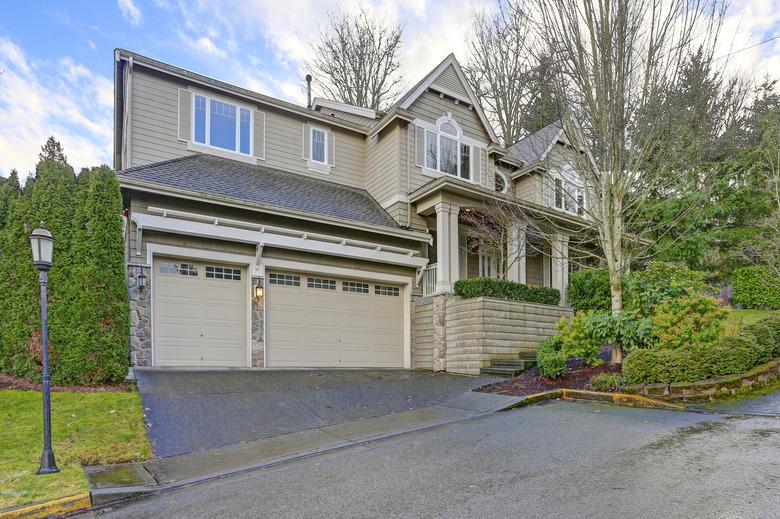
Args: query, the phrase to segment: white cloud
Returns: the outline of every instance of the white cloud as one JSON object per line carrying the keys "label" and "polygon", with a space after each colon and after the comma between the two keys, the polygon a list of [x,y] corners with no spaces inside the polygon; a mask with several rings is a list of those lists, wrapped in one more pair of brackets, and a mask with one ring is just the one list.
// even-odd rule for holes
{"label": "white cloud", "polygon": [[125,20],[133,26],[138,26],[142,20],[142,12],[134,0],[117,0],[118,6]]}
{"label": "white cloud", "polygon": [[41,146],[51,134],[62,143],[70,163],[77,169],[111,162],[113,135],[113,82],[104,76],[95,73],[68,57],[52,62],[37,62],[29,58],[20,47],[6,38],[0,37],[0,70],[6,69],[0,77],[0,120],[9,123],[0,125],[0,174],[5,176],[13,168],[18,169],[22,177],[33,170]]}
{"label": "white cloud", "polygon": [[718,61],[728,73],[745,75],[759,78],[767,73],[777,77],[780,66],[780,39],[768,43],[750,48],[751,46],[780,34],[780,11],[776,0],[734,0],[730,6],[722,30],[716,53],[717,56],[729,56]]}
{"label": "white cloud", "polygon": [[223,58],[227,56],[226,51],[222,48],[218,47],[208,36],[202,36],[195,38],[193,38],[182,32],[179,35],[181,42],[198,54],[213,58]]}

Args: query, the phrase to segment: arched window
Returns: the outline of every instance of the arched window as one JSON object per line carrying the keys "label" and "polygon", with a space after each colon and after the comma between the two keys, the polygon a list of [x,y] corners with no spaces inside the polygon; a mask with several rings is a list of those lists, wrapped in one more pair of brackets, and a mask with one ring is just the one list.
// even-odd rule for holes
{"label": "arched window", "polygon": [[494,173],[494,187],[496,192],[501,193],[507,193],[509,188],[509,183],[505,175],[497,169],[496,169]]}
{"label": "arched window", "polygon": [[473,151],[471,145],[462,141],[462,132],[458,124],[448,115],[437,120],[436,130],[425,129],[425,168],[468,180],[472,180],[473,176],[471,171]]}

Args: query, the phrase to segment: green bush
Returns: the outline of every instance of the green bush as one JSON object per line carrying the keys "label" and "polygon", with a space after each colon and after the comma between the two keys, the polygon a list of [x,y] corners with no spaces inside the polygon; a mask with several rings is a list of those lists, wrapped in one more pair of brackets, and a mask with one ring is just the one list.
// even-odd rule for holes
{"label": "green bush", "polygon": [[456,281],[454,288],[455,295],[465,298],[488,297],[534,303],[553,305],[558,305],[560,301],[560,292],[553,288],[527,285],[499,279],[479,277]]}
{"label": "green bush", "polygon": [[780,279],[765,266],[753,266],[736,269],[733,274],[733,285],[732,304],[751,309],[780,309]]}
{"label": "green bush", "polygon": [[575,312],[592,310],[599,311],[611,311],[611,292],[609,275],[607,270],[587,268],[576,271],[571,273],[569,283],[568,299]]}
{"label": "green bush", "polygon": [[635,311],[647,316],[652,315],[655,305],[665,300],[686,296],[701,295],[707,287],[704,273],[691,270],[684,266],[672,263],[662,262],[652,262],[644,271],[637,271],[626,277],[623,284],[624,308]]}
{"label": "green bush", "polygon": [[658,347],[663,348],[675,349],[685,346],[693,346],[714,343],[719,339],[722,333],[727,312],[722,309],[718,301],[712,298],[704,296],[684,296],[663,301],[656,305],[652,318],[652,324]]}
{"label": "green bush", "polygon": [[775,349],[780,341],[780,336],[776,336],[775,331],[766,323],[760,321],[744,327],[742,331],[743,334],[751,335],[754,339],[756,343],[756,355],[758,363],[763,363],[768,361],[775,357]]}
{"label": "green bush", "polygon": [[774,316],[763,319],[759,322],[765,325],[771,329],[773,334],[774,340],[774,344],[773,357],[780,357],[780,316]]}
{"label": "green bush", "polygon": [[619,391],[623,388],[624,384],[622,376],[617,373],[600,373],[591,378],[588,384],[592,390],[606,392]]}
{"label": "green bush", "polygon": [[737,337],[726,337],[711,345],[688,346],[677,349],[642,349],[634,351],[626,357],[623,366],[623,377],[628,384],[646,383],[660,383],[693,382],[726,375],[743,373],[762,363],[760,351],[753,337],[747,334]]}
{"label": "green bush", "polygon": [[562,377],[565,373],[567,365],[567,358],[563,351],[561,351],[562,343],[559,336],[554,336],[544,340],[537,349],[537,366],[541,374],[545,377],[553,379]]}
{"label": "green bush", "polygon": [[578,312],[570,319],[563,318],[557,325],[559,332],[556,336],[561,342],[561,350],[567,358],[581,358],[588,366],[598,366],[604,362],[598,357],[604,344],[601,334],[596,332],[597,323],[608,314],[592,312]]}

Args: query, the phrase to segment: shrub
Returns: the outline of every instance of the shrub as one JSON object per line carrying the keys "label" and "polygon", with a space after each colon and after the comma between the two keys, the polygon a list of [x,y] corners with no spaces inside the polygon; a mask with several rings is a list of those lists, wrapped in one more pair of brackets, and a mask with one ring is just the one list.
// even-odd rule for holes
{"label": "shrub", "polygon": [[560,301],[560,293],[557,289],[546,287],[531,286],[500,279],[480,277],[456,281],[454,288],[455,294],[464,298],[489,297],[519,301],[552,305],[558,305]]}
{"label": "shrub", "polygon": [[590,388],[596,391],[610,392],[613,391],[619,391],[623,388],[624,384],[622,376],[617,373],[603,373],[595,375],[591,378],[588,384]]}
{"label": "shrub", "polygon": [[758,363],[763,363],[771,360],[774,356],[775,349],[780,337],[777,337],[773,329],[768,324],[759,321],[743,328],[743,334],[749,335],[753,337],[756,343],[756,355]]}
{"label": "shrub", "polygon": [[769,327],[773,334],[774,342],[773,357],[777,357],[780,356],[780,316],[774,316],[763,319],[759,322]]}
{"label": "shrub", "polygon": [[608,271],[604,269],[595,269],[589,268],[573,272],[570,276],[570,282],[568,294],[569,301],[575,312],[592,310],[601,311],[607,311],[611,310],[611,296],[610,281]]}
{"label": "shrub", "polygon": [[753,266],[736,269],[733,274],[733,285],[732,304],[753,309],[780,309],[780,279],[765,266]]}
{"label": "shrub", "polygon": [[744,373],[762,362],[753,336],[747,335],[736,337],[727,337],[714,344],[683,347],[678,349],[643,349],[634,351],[626,357],[623,367],[623,377],[628,384],[644,383],[660,383],[693,382],[726,375]]}
{"label": "shrub", "polygon": [[653,262],[643,271],[634,272],[624,280],[624,308],[636,311],[647,316],[651,315],[655,306],[665,300],[686,296],[701,295],[707,287],[704,273],[690,270],[686,267],[672,263],[660,262]]}
{"label": "shrub", "polygon": [[557,325],[559,332],[557,336],[561,342],[561,350],[567,358],[582,358],[587,365],[598,366],[604,362],[598,357],[604,344],[602,337],[596,330],[596,324],[608,314],[596,312],[578,312],[570,319],[563,318]]}
{"label": "shrub", "polygon": [[686,296],[660,302],[656,307],[652,317],[652,324],[659,348],[676,349],[685,346],[693,346],[705,344],[711,344],[717,341],[722,333],[727,312],[721,308],[717,300],[704,296]]}
{"label": "shrub", "polygon": [[543,341],[537,349],[537,366],[541,374],[545,377],[553,379],[562,377],[566,372],[567,358],[563,351],[561,351],[562,343],[559,336],[553,336]]}

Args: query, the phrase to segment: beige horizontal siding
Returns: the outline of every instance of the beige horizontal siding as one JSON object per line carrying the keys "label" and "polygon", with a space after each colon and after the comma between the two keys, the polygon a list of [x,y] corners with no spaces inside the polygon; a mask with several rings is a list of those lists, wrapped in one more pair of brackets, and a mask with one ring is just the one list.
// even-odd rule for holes
{"label": "beige horizontal siding", "polygon": [[453,66],[449,65],[433,82],[434,86],[439,85],[451,92],[453,92],[465,97],[469,96],[466,89],[460,80]]}
{"label": "beige horizontal siding", "polygon": [[419,117],[432,123],[449,112],[461,127],[467,136],[488,144],[490,140],[489,134],[483,125],[475,109],[470,109],[462,103],[456,104],[452,99],[442,98],[435,94],[430,92],[425,92],[410,106],[409,111]]}

